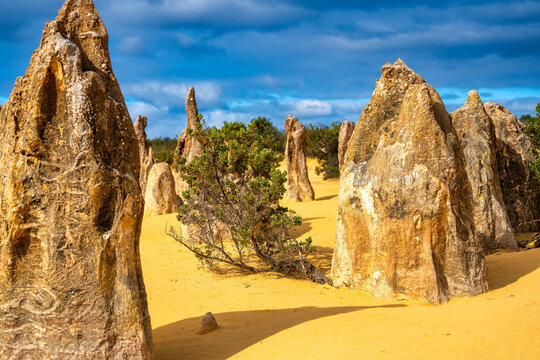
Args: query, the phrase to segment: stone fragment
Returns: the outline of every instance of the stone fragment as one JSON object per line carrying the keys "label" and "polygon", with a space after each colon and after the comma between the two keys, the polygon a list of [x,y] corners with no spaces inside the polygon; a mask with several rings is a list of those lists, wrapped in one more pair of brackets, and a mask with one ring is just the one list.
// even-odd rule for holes
{"label": "stone fragment", "polygon": [[137,138],[139,147],[140,167],[140,174],[139,181],[141,188],[142,194],[145,194],[146,189],[146,185],[149,173],[152,166],[157,162],[154,156],[153,150],[148,146],[147,137],[145,130],[147,123],[147,116],[138,116],[138,117],[134,125],[135,131]]}
{"label": "stone fragment", "polygon": [[206,313],[202,320],[201,327],[199,331],[198,332],[199,335],[204,335],[215,330],[219,328],[218,324],[216,320],[211,312],[207,312],[209,313]]}
{"label": "stone fragment", "polygon": [[311,201],[315,198],[313,189],[309,180],[306,162],[306,131],[305,126],[298,121],[296,117],[290,115],[286,118],[285,125],[285,129],[287,136],[287,141],[285,155],[287,170],[287,191],[285,195],[285,199],[291,201]]}
{"label": "stone fragment", "polygon": [[534,146],[525,131],[526,127],[520,120],[501,105],[492,102],[488,102],[483,105],[487,113],[493,120],[497,142],[497,156],[500,182],[504,201],[511,224],[515,232],[535,232],[540,231],[540,184],[530,166],[534,161],[536,156]]}
{"label": "stone fragment", "polygon": [[339,136],[338,154],[339,168],[341,173],[343,169],[343,164],[346,152],[348,148],[348,144],[354,130],[354,124],[348,121],[343,121],[340,127]]}
{"label": "stone fragment", "polygon": [[349,142],[340,183],[336,240],[331,275],[335,285],[361,289],[381,297],[401,296],[439,305],[452,297],[476,295],[487,291],[488,287],[484,253],[474,230],[472,198],[466,183],[465,163],[456,135],[442,101],[436,91],[399,59],[394,65],[384,65],[370,102],[363,111]]}
{"label": "stone fragment", "polygon": [[473,213],[476,232],[486,254],[502,249],[515,251],[518,247],[503,200],[498,173],[495,132],[492,120],[484,110],[484,105],[476,91],[471,91],[468,96],[467,101],[461,108],[450,114],[452,123],[455,128],[465,158],[466,170],[474,206]]}
{"label": "stone fragment", "polygon": [[152,359],[152,335],[139,253],[139,239],[141,228],[143,202],[138,182],[139,168],[138,146],[134,130],[121,90],[113,73],[108,48],[108,34],[91,0],[67,0],[55,20],[46,24],[40,46],[33,54],[25,75],[16,80],[12,94],[0,113],[0,218],[0,359]]}
{"label": "stone fragment", "polygon": [[180,200],[179,196],[176,194],[174,178],[169,164],[162,162],[154,165],[151,169],[148,177],[145,196],[144,216],[148,216],[161,215],[174,213],[179,210]]}

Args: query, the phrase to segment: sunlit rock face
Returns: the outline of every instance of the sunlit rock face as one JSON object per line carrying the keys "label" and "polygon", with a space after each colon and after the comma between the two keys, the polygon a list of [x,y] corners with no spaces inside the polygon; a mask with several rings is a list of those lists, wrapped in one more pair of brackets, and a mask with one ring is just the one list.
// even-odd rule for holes
{"label": "sunlit rock face", "polygon": [[[190,87],[186,96],[185,103],[185,107],[187,118],[187,122],[186,129],[183,130],[181,134],[177,139],[176,156],[182,156],[189,162],[195,160],[202,152],[202,144],[195,138],[188,135],[188,129],[194,130],[201,125],[197,105],[195,91],[194,87]],[[179,173],[173,168],[173,175],[175,179],[175,186],[177,195],[181,197],[183,192],[187,190],[188,186],[183,180]]]}
{"label": "sunlit rock face", "polygon": [[540,184],[530,166],[534,161],[536,157],[534,146],[525,131],[526,127],[520,120],[501,105],[491,102],[486,102],[484,107],[494,124],[497,143],[497,154],[499,177],[504,201],[512,226],[516,232],[531,232],[540,231],[540,188]]}
{"label": "sunlit rock face", "polygon": [[147,116],[138,116],[138,117],[134,124],[135,131],[139,147],[140,169],[139,183],[140,183],[142,194],[145,194],[148,176],[153,165],[157,162],[154,156],[152,149],[149,148],[147,140],[147,136],[145,130],[147,126]]}
{"label": "sunlit rock face", "polygon": [[300,123],[296,117],[290,115],[286,118],[285,125],[285,129],[287,136],[287,141],[285,153],[285,157],[287,169],[287,191],[285,195],[286,200],[302,202],[303,201],[312,201],[315,197],[313,189],[309,180],[306,162],[306,139],[307,133],[304,125]]}
{"label": "sunlit rock face", "polygon": [[354,124],[348,121],[345,121],[341,124],[339,133],[338,152],[338,157],[340,173],[342,170],[346,152],[348,148],[348,144],[354,130]]}
{"label": "sunlit rock face", "polygon": [[496,154],[496,143],[495,132],[492,120],[484,110],[484,105],[476,91],[471,91],[466,102],[462,107],[451,114],[452,123],[455,128],[465,158],[467,175],[473,201],[473,212],[476,231],[485,253],[489,253],[499,250],[518,250],[517,244],[503,200],[500,185]]}
{"label": "sunlit rock face", "polygon": [[144,212],[145,216],[169,214],[178,212],[180,202],[175,190],[175,182],[172,172],[168,163],[156,163],[151,169],[148,178],[145,196],[145,207]]}
{"label": "sunlit rock face", "polygon": [[91,0],[67,0],[55,20],[46,24],[40,46],[33,54],[25,75],[17,80],[9,100],[0,113],[1,132],[0,137],[0,216],[3,220],[0,229],[0,355],[3,359],[152,359],[151,329],[141,268],[138,244],[142,218],[143,204],[139,182],[139,152],[134,130],[123,96],[112,70],[108,49],[108,34]]}
{"label": "sunlit rock face", "polygon": [[464,157],[447,113],[437,92],[399,59],[394,65],[385,64],[370,102],[363,111],[350,140],[341,175],[335,248],[331,273],[335,285],[367,290],[376,296],[387,297],[399,296],[437,304],[447,301],[451,297],[476,295],[486,291],[488,287],[484,254],[474,228],[472,197],[468,188]]}

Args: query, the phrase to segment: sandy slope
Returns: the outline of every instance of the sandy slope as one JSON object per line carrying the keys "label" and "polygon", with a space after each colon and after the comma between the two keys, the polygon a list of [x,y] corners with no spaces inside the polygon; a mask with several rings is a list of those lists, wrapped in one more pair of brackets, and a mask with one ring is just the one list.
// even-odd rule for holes
{"label": "sandy slope", "polygon": [[[245,276],[221,276],[199,269],[196,258],[164,235],[165,224],[176,225],[175,215],[144,218],[141,242],[141,256],[153,327],[156,359],[390,359],[540,359],[540,249],[523,252],[495,254],[488,257],[489,274],[492,292],[473,298],[455,299],[443,306],[429,306],[410,301],[376,299],[357,291],[318,285],[308,281],[289,279],[270,274]],[[302,237],[311,236],[320,253],[314,261],[327,272],[330,268],[336,220],[338,181],[324,181],[312,174],[311,178],[318,201],[308,203],[286,203],[304,217],[305,223],[295,234]],[[208,311],[213,312],[221,328],[212,333],[202,336],[196,334],[202,317]],[[311,171],[315,163],[309,162]]]}

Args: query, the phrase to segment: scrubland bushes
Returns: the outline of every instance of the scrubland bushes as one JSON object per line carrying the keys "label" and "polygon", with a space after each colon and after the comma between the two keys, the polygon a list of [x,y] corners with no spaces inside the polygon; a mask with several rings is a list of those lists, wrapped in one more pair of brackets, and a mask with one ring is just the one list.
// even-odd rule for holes
{"label": "scrubland bushes", "polygon": [[183,193],[184,203],[178,216],[184,230],[180,233],[170,226],[167,234],[194,253],[204,265],[214,270],[226,265],[250,272],[273,271],[289,274],[296,273],[320,283],[326,283],[330,281],[305,258],[315,250],[309,238],[299,242],[289,234],[290,227],[301,224],[301,218],[293,212],[278,205],[285,192],[286,173],[277,169],[283,158],[279,152],[280,136],[266,118],[256,118],[247,127],[240,123],[227,123],[221,128],[200,126],[194,130],[188,130],[188,135],[202,144],[202,153],[193,161],[186,163],[186,158],[181,158],[176,166],[183,179],[188,185],[188,190]]}

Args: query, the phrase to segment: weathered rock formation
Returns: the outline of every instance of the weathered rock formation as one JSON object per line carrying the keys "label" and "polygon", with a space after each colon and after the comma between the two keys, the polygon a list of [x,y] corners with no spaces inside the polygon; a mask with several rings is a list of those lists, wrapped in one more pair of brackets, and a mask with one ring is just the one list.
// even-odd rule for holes
{"label": "weathered rock formation", "polygon": [[478,238],[483,247],[485,253],[490,253],[500,249],[517,250],[517,243],[504,204],[499,181],[496,153],[496,143],[495,132],[492,120],[484,110],[484,105],[476,91],[471,91],[468,96],[467,101],[461,108],[450,114],[455,129],[465,158],[466,170],[474,206],[473,213],[475,226]]}
{"label": "weathered rock formation", "polygon": [[287,191],[285,197],[286,200],[297,201],[310,201],[315,199],[314,192],[308,177],[305,152],[306,150],[306,131],[305,126],[298,121],[296,117],[289,115],[286,119],[285,124],[285,128],[287,136],[287,141],[285,155],[287,170]]}
{"label": "weathered rock formation", "polygon": [[354,130],[354,124],[348,121],[343,121],[340,127],[339,135],[338,156],[339,168],[341,173],[343,169],[343,164],[346,152],[348,148],[348,144]]}
{"label": "weathered rock formation", "polygon": [[46,24],[40,46],[33,54],[25,76],[17,79],[9,101],[0,112],[0,218],[0,356],[4,359],[152,359],[151,329],[141,268],[138,245],[142,218],[142,198],[138,182],[139,170],[138,146],[132,123],[119,86],[113,73],[108,50],[108,34],[91,0],[67,0],[55,20]]}
{"label": "weathered rock formation", "polygon": [[163,162],[155,164],[151,169],[148,177],[145,196],[144,216],[148,216],[176,213],[179,209],[180,199],[175,190],[175,184],[173,175],[170,168],[169,164]]}
{"label": "weathered rock formation", "polygon": [[540,185],[529,165],[534,162],[535,156],[534,147],[529,137],[525,132],[525,125],[501,105],[492,102],[488,102],[483,106],[493,121],[497,140],[497,156],[500,182],[504,201],[511,224],[516,232],[531,232],[540,231]]}
{"label": "weathered rock formation", "polygon": [[[187,122],[186,129],[183,130],[177,141],[176,153],[187,159],[187,162],[191,162],[202,153],[202,145],[198,140],[187,134],[187,129],[195,129],[200,126],[200,122],[194,88],[190,87],[185,100],[185,106],[187,117]],[[176,171],[174,171],[174,175],[176,187],[176,193],[180,196],[182,196],[182,192],[187,189],[187,185]]]}
{"label": "weathered rock formation", "polygon": [[475,295],[487,291],[488,287],[484,254],[474,229],[472,198],[467,187],[464,159],[446,110],[437,92],[399,59],[394,65],[384,65],[371,100],[362,113],[349,142],[340,183],[336,240],[331,274],[335,285],[363,289],[382,297],[401,296],[437,304],[447,301],[450,297]]}
{"label": "weathered rock formation", "polygon": [[141,188],[142,194],[145,194],[146,189],[146,185],[149,173],[152,166],[157,162],[154,156],[153,151],[148,145],[145,129],[147,125],[147,116],[138,116],[138,117],[134,125],[135,131],[137,138],[139,147],[140,169],[140,174],[139,181]]}

